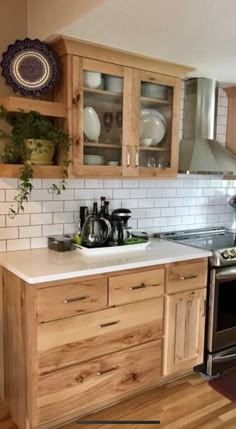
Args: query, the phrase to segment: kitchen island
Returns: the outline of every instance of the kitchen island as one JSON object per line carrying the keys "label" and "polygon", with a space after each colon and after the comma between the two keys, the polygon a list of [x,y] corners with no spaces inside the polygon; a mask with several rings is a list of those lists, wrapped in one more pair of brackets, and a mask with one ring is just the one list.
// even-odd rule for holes
{"label": "kitchen island", "polygon": [[139,392],[190,372],[194,366],[202,362],[204,337],[206,284],[207,280],[207,259],[212,253],[203,250],[157,239],[153,239],[144,251],[129,252],[125,255],[87,258],[76,251],[61,253],[46,249],[5,253],[0,254],[0,263],[2,267],[2,291],[3,303],[1,336],[4,344],[4,362],[1,366],[5,379],[1,390],[14,420],[20,429],[49,428],[59,425],[122,400]]}

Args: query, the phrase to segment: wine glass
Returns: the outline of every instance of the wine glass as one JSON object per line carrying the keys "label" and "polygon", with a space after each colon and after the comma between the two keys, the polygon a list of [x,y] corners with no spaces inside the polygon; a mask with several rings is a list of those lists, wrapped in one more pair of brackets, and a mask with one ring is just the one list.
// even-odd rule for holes
{"label": "wine glass", "polygon": [[122,116],[122,112],[120,111],[119,110],[116,114],[116,121],[119,132],[119,136],[120,144],[122,143],[122,118],[123,120]]}
{"label": "wine glass", "polygon": [[109,134],[112,127],[113,121],[113,113],[111,112],[104,112],[103,119],[104,126],[106,130],[107,134],[106,143],[110,143]]}

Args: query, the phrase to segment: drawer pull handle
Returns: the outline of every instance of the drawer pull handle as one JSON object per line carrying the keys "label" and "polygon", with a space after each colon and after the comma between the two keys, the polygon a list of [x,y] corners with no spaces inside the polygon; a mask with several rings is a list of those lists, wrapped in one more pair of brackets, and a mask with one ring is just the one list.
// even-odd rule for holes
{"label": "drawer pull handle", "polygon": [[120,322],[118,319],[117,321],[113,321],[101,324],[98,325],[98,328],[102,328],[118,324]]}
{"label": "drawer pull handle", "polygon": [[78,301],[81,301],[89,298],[89,296],[81,296],[79,297],[64,299],[64,303],[70,303]]}
{"label": "drawer pull handle", "polygon": [[134,286],[129,288],[129,290],[135,290],[144,288],[149,287],[155,287],[160,286],[160,283],[156,284],[147,284],[147,285],[143,283],[141,283],[141,285]]}
{"label": "drawer pull handle", "polygon": [[113,367],[103,370],[97,372],[97,375],[100,376],[107,373],[117,370],[119,367],[120,366],[117,366]]}
{"label": "drawer pull handle", "polygon": [[181,275],[180,280],[185,280],[194,279],[198,277],[198,275],[191,275],[187,276],[182,276]]}

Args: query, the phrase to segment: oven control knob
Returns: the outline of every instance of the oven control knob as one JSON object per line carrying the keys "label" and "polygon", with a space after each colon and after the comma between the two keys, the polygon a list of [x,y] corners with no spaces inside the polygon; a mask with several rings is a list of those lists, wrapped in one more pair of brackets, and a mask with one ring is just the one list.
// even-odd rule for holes
{"label": "oven control knob", "polygon": [[236,252],[234,248],[232,248],[232,250],[231,248],[229,252],[231,257],[231,258],[235,258],[236,256]]}
{"label": "oven control knob", "polygon": [[230,252],[229,254],[228,250],[224,250],[221,254],[224,259],[228,259],[230,256]]}

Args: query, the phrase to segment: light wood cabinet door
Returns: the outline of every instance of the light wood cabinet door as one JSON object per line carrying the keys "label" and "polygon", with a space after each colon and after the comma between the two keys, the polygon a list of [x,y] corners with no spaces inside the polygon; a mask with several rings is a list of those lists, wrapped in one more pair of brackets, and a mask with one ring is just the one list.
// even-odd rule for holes
{"label": "light wood cabinet door", "polygon": [[104,356],[61,371],[46,375],[40,378],[39,383],[39,396],[38,400],[39,408],[39,423],[44,423],[73,412],[78,411],[78,416],[84,413],[86,408],[91,407],[94,409],[103,407],[108,404],[122,399],[137,391],[154,386],[159,382],[161,374],[161,364],[162,340],[158,340],[120,352]]}
{"label": "light wood cabinet door", "polygon": [[132,175],[131,162],[131,121],[132,73],[132,69],[127,67],[98,60],[72,56],[72,97],[73,101],[72,108],[73,157],[73,171],[76,176],[103,176],[118,177],[124,175]]}
{"label": "light wood cabinet door", "polygon": [[180,79],[169,76],[164,76],[157,73],[147,72],[140,70],[133,70],[132,129],[132,163],[134,171],[134,175],[144,177],[176,177],[178,168],[179,136],[180,86]]}
{"label": "light wood cabinet door", "polygon": [[207,286],[207,274],[208,260],[202,260],[183,262],[179,263],[171,264],[167,266],[166,284],[166,294],[173,294],[179,292],[184,292],[190,290],[200,289]]}
{"label": "light wood cabinet door", "polygon": [[181,293],[165,297],[166,302],[165,309],[165,333],[164,350],[163,371],[164,375],[168,375],[193,368],[194,366],[203,362],[204,333],[205,323],[205,305],[206,289],[199,289],[199,290]]}

